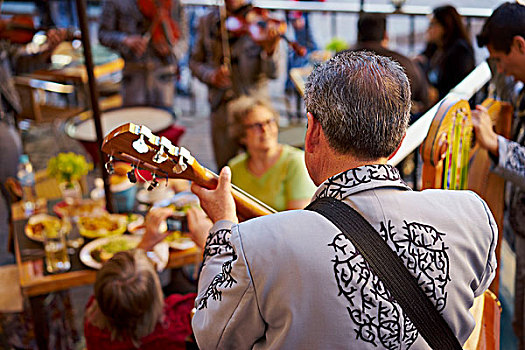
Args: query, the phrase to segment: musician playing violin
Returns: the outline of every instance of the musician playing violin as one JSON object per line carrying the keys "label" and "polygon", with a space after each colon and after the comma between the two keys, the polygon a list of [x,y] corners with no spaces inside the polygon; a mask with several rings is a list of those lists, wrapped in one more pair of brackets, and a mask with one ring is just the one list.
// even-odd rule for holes
{"label": "musician playing violin", "polygon": [[178,71],[177,66],[178,59],[187,51],[187,28],[183,11],[178,0],[105,0],[103,4],[99,30],[99,39],[100,43],[118,52],[126,62],[123,72],[122,91],[123,105],[147,105],[172,108],[175,94],[174,86]]}
{"label": "musician playing violin", "polygon": [[[223,166],[238,152],[238,145],[228,131],[228,119],[226,107],[228,102],[242,95],[249,95],[268,98],[268,81],[278,77],[278,63],[280,55],[278,25],[271,24],[265,25],[262,35],[250,35],[254,28],[250,28],[250,19],[258,14],[254,13],[248,3],[244,0],[226,0],[224,9],[213,8],[208,14],[201,18],[198,29],[196,42],[193,48],[190,59],[190,69],[196,77],[208,86],[208,93],[211,112],[211,131],[213,148],[218,169]],[[233,22],[241,23],[238,27],[228,30],[226,24]]]}

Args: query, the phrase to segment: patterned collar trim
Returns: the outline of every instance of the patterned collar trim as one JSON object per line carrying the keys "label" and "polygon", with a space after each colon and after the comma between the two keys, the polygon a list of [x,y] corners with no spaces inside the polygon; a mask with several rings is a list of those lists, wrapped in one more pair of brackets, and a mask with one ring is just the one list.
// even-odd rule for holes
{"label": "patterned collar trim", "polygon": [[368,165],[348,170],[331,177],[322,184],[315,193],[314,198],[331,197],[342,200],[353,194],[367,190],[383,187],[397,187],[404,190],[411,190],[409,186],[402,180],[398,170],[394,166],[383,164],[378,164],[374,165]]}

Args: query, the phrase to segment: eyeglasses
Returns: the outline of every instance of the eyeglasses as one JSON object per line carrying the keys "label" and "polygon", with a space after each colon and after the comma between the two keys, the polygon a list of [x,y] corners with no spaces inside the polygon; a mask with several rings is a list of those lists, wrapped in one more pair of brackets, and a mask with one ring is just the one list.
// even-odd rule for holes
{"label": "eyeglasses", "polygon": [[272,118],[262,122],[258,122],[250,124],[244,124],[244,126],[246,130],[251,129],[262,132],[266,126],[272,126],[276,124],[276,119],[274,118]]}

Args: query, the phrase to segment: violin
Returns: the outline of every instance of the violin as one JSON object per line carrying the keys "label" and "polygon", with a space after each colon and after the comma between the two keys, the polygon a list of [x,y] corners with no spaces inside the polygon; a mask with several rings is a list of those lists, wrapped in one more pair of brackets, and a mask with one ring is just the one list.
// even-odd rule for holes
{"label": "violin", "polygon": [[19,44],[26,44],[32,41],[34,34],[38,31],[35,27],[34,22],[32,16],[28,15],[14,15],[8,19],[0,19],[0,39],[8,40],[12,43]]}
{"label": "violin", "polygon": [[[8,19],[0,19],[0,39],[7,40],[12,43],[24,45],[29,43],[32,41],[35,34],[40,31],[48,30],[51,28],[36,28],[34,24],[33,17],[30,15],[14,15]],[[56,29],[61,38],[60,40],[70,41],[76,39],[80,39],[80,32],[74,29]],[[47,36],[50,33],[46,33]]]}
{"label": "violin", "polygon": [[138,6],[143,16],[152,21],[150,27],[145,37],[146,39],[151,40],[154,46],[166,45],[172,48],[180,38],[180,31],[178,25],[171,17],[172,7],[172,0],[138,0]]}
{"label": "violin", "polygon": [[237,37],[248,35],[257,43],[262,43],[268,40],[270,30],[277,32],[278,36],[284,39],[293,50],[301,57],[305,56],[307,52],[306,48],[294,41],[292,41],[285,36],[287,28],[286,22],[275,18],[270,17],[268,10],[251,6],[252,5],[245,5],[233,15],[228,16],[225,21],[225,27],[232,36]]}

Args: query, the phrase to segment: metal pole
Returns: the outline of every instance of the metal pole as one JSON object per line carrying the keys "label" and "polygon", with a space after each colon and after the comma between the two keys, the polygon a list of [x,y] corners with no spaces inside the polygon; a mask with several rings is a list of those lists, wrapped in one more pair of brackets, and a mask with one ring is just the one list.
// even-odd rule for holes
{"label": "metal pole", "polygon": [[102,131],[101,120],[100,118],[101,114],[98,101],[98,97],[99,97],[94,74],[94,69],[88,24],[86,4],[86,0],[76,0],[77,10],[82,43],[88,80],[88,84],[92,111],[92,116],[94,120],[97,138],[97,143],[99,151],[99,166],[102,173],[102,178],[104,182],[105,195],[106,199],[106,208],[111,214],[113,211],[113,205],[108,173],[105,170],[105,162],[106,156],[101,149],[102,143],[104,136]]}
{"label": "metal pole", "polygon": [[409,44],[409,49],[410,55],[413,55],[415,52],[415,43],[416,39],[415,26],[415,16],[413,15],[412,14],[409,18],[410,27]]}

